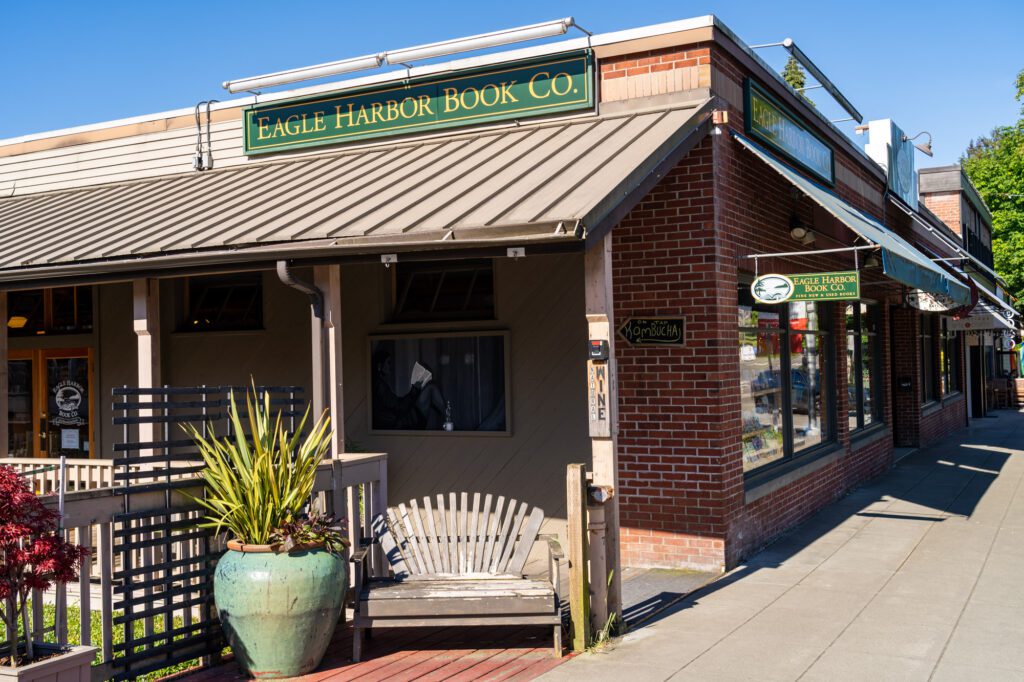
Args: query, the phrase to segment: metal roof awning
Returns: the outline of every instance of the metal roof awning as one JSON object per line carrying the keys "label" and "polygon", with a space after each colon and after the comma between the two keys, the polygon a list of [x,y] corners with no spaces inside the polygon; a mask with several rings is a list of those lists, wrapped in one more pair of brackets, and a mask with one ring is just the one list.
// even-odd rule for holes
{"label": "metal roof awning", "polygon": [[733,136],[745,147],[862,238],[879,247],[881,251],[883,271],[887,276],[910,287],[947,297],[964,306],[972,301],[970,290],[901,237],[868,215],[844,201],[824,187],[804,177],[788,166],[777,160],[756,143],[734,132]]}
{"label": "metal roof awning", "polygon": [[113,185],[0,199],[0,284],[154,269],[264,261],[281,258],[321,258],[348,253],[381,253],[523,243],[580,241],[586,234],[607,229],[708,131],[711,99],[610,115],[585,117],[357,148],[317,157],[303,157]]}

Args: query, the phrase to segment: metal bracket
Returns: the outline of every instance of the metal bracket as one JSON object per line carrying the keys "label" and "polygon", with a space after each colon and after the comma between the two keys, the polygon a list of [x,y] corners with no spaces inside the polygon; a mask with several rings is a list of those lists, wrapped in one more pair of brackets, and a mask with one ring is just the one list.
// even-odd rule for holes
{"label": "metal bracket", "polygon": [[525,257],[525,247],[508,247],[507,250],[507,257],[514,258],[520,258]]}
{"label": "metal bracket", "polygon": [[398,254],[381,254],[381,261],[386,267],[390,267],[391,264],[396,264],[398,261]]}

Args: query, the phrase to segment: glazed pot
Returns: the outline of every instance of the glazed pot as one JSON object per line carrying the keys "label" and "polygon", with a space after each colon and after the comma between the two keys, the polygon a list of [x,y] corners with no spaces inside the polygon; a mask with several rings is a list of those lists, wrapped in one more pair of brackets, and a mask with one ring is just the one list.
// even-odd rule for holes
{"label": "glazed pot", "polygon": [[278,678],[299,676],[315,669],[324,655],[340,616],[348,580],[347,564],[342,557],[329,553],[320,546],[295,548],[290,552],[276,551],[272,545],[245,545],[236,541],[229,541],[228,550],[218,561],[214,582],[214,595],[222,627],[241,670],[254,678]]}

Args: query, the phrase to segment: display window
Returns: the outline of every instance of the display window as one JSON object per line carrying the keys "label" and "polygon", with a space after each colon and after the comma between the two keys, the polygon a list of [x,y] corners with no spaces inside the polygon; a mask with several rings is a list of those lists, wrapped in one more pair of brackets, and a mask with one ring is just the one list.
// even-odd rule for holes
{"label": "display window", "polygon": [[771,305],[755,303],[747,285],[740,285],[738,293],[740,388],[742,431],[742,454],[744,471],[750,473],[807,453],[834,440],[833,404],[830,387],[834,385],[831,335],[827,325],[829,305],[818,302],[797,302]]}

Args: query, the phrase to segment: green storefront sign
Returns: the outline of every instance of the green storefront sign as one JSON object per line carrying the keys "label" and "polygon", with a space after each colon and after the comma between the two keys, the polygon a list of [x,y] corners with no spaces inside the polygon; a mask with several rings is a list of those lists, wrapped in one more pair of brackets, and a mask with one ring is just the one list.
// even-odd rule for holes
{"label": "green storefront sign", "polygon": [[763,142],[782,154],[801,167],[830,185],[834,184],[834,153],[831,147],[815,134],[784,106],[778,102],[748,78],[745,84],[745,127],[747,134]]}
{"label": "green storefront sign", "polygon": [[587,51],[574,53],[425,78],[369,89],[250,107],[244,111],[244,142],[246,155],[404,134],[511,119],[519,119],[588,108],[594,105],[592,55]]}
{"label": "green storefront sign", "polygon": [[757,301],[764,303],[780,303],[788,301],[813,301],[856,300],[860,299],[860,288],[859,271],[828,272],[784,275],[772,273],[758,276],[751,285],[751,293]]}

